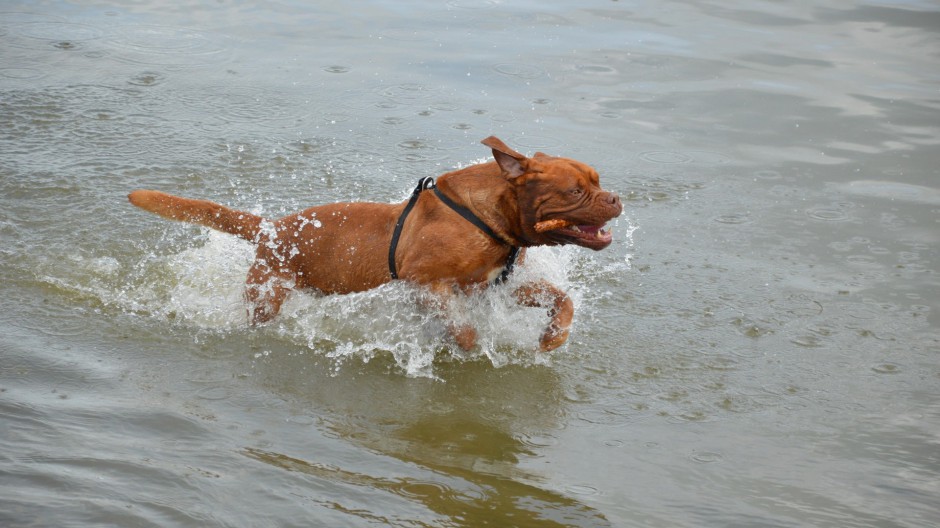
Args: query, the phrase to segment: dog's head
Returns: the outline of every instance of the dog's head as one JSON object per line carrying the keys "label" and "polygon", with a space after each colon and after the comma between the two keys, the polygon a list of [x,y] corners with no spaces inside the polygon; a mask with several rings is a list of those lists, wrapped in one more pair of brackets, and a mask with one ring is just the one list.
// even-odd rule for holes
{"label": "dog's head", "polygon": [[606,248],[612,241],[611,232],[604,227],[606,223],[622,213],[622,205],[618,195],[601,189],[598,173],[591,167],[576,160],[537,153],[530,159],[508,147],[498,138],[491,136],[481,142],[492,149],[494,157],[504,176],[515,187],[523,237],[535,245],[553,245],[574,244],[596,250]]}

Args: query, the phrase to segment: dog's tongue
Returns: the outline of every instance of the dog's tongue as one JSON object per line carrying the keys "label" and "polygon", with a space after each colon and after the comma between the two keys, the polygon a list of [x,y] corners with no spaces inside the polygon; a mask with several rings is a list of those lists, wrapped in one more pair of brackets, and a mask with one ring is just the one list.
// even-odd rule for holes
{"label": "dog's tongue", "polygon": [[592,235],[596,235],[601,228],[601,226],[583,225],[577,225],[578,229],[583,233]]}

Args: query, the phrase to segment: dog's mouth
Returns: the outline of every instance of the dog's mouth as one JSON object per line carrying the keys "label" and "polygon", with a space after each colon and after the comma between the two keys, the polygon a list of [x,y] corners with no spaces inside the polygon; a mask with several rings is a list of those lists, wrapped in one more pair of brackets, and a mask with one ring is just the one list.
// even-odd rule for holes
{"label": "dog's mouth", "polygon": [[556,244],[572,244],[596,250],[604,249],[611,244],[613,238],[610,229],[605,228],[605,225],[580,225],[565,221],[547,221],[536,224],[536,230],[541,232]]}

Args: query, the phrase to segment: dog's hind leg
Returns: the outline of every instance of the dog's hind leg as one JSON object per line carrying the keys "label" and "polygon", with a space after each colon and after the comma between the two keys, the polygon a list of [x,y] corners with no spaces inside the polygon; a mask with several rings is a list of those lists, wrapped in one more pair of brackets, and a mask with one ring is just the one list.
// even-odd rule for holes
{"label": "dog's hind leg", "polygon": [[272,269],[266,260],[259,259],[250,267],[246,282],[245,297],[248,304],[249,318],[252,324],[259,324],[269,321],[277,315],[290,290],[295,287],[293,275],[282,270]]}
{"label": "dog's hind leg", "polygon": [[430,283],[419,300],[424,307],[435,311],[445,319],[448,332],[462,350],[469,351],[476,346],[478,339],[478,334],[475,328],[466,324],[461,324],[450,319],[447,314],[450,300],[456,294],[454,282],[445,280]]}

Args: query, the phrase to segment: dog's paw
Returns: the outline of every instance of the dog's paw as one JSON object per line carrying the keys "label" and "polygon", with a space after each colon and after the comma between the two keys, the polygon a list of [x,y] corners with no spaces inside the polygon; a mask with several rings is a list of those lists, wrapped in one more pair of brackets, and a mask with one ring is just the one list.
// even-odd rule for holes
{"label": "dog's paw", "polygon": [[462,325],[458,326],[451,326],[450,331],[457,344],[462,350],[467,351],[471,350],[476,346],[478,339],[477,331],[471,326],[467,325]]}
{"label": "dog's paw", "polygon": [[543,334],[540,340],[540,350],[543,352],[547,352],[555,349],[563,345],[568,339],[570,332],[570,328],[559,329],[552,325],[550,325]]}

